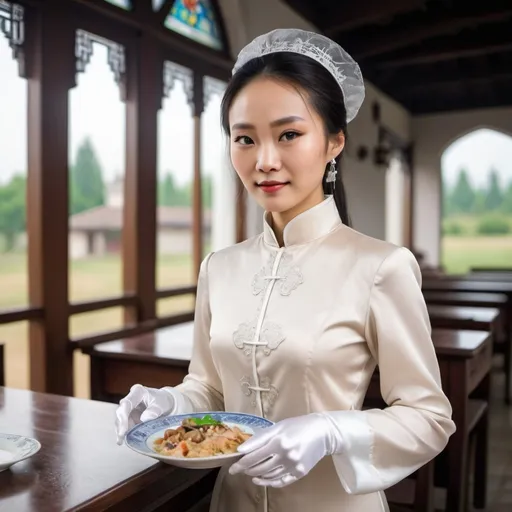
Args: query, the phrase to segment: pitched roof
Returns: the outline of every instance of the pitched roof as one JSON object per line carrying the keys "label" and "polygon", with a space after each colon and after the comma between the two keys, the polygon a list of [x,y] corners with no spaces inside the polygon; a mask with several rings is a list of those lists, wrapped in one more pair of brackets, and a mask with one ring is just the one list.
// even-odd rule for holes
{"label": "pitched roof", "polygon": [[[121,230],[123,222],[123,209],[119,207],[107,206],[100,206],[79,213],[70,217],[70,229],[77,231],[110,230]],[[189,207],[157,207],[157,224],[158,228],[188,229],[192,228],[193,210]],[[211,228],[211,212],[208,210],[203,210],[203,227],[207,229]]]}

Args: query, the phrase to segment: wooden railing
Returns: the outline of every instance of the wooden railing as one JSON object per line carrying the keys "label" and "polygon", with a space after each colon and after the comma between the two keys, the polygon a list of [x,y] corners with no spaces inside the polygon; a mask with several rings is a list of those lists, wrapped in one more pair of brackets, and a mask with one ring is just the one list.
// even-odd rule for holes
{"label": "wooden railing", "polygon": [[126,294],[121,296],[89,301],[77,302],[71,303],[69,309],[69,314],[72,315],[85,313],[120,306],[137,306],[137,297],[133,294]]}
{"label": "wooden railing", "polygon": [[196,293],[197,288],[194,284],[193,286],[189,286],[177,288],[168,288],[160,289],[156,291],[156,298],[159,299],[174,297],[182,295],[192,294]]}
{"label": "wooden railing", "polygon": [[44,312],[42,308],[32,307],[26,307],[22,308],[17,308],[4,310],[0,311],[0,324],[4,324],[30,320],[39,320],[43,318]]}
{"label": "wooden railing", "polygon": [[[122,328],[74,338],[69,340],[74,349],[80,349],[93,346],[97,344],[115,340],[134,335],[141,334],[159,328],[186,322],[193,320],[194,314],[193,310],[180,313],[159,317],[130,325],[126,325]],[[70,317],[74,315],[93,312],[114,307],[136,307],[138,298],[133,294],[124,294],[126,295],[95,300],[70,303],[68,311]],[[0,311],[0,325],[23,321],[39,321],[44,320],[44,308],[32,307],[24,307]],[[184,287],[161,289],[156,291],[155,298],[156,300],[196,293],[196,285]]]}

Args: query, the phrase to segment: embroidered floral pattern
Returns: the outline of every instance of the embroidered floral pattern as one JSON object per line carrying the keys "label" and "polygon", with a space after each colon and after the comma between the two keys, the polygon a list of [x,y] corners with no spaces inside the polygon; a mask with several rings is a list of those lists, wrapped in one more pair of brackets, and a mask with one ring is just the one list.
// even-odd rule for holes
{"label": "embroidered floral pattern", "polygon": [[268,390],[262,392],[262,403],[265,414],[268,414],[274,405],[279,395],[278,389],[272,385],[268,377],[262,378],[260,383],[261,387]]}
{"label": "embroidered floral pattern", "polygon": [[271,276],[274,263],[276,257],[276,253],[271,253],[269,258],[266,264],[258,271],[254,277],[252,282],[252,286],[253,294],[257,295],[264,291],[270,281],[269,279],[265,279],[265,277]]}
{"label": "embroidered floral pattern", "polygon": [[289,253],[285,253],[282,258],[279,268],[279,274],[284,277],[276,284],[282,296],[287,296],[301,284],[303,283],[303,276],[298,266],[293,265],[293,258]]}
{"label": "embroidered floral pattern", "polygon": [[285,339],[281,326],[274,322],[270,321],[265,321],[262,327],[260,335],[260,341],[266,344],[264,348],[264,353],[268,356],[271,352],[279,347],[279,346]]}
{"label": "embroidered floral pattern", "polygon": [[287,296],[301,284],[303,283],[303,276],[298,266],[294,266],[292,256],[288,253],[284,254],[280,262],[277,275],[273,276],[272,272],[276,256],[276,253],[272,253],[266,265],[258,271],[258,273],[254,276],[252,284],[253,294],[257,295],[266,289],[268,283],[272,278],[277,280],[276,286],[282,296]]}
{"label": "embroidered floral pattern", "polygon": [[251,388],[251,381],[249,377],[245,376],[240,380],[241,387],[242,387],[243,394],[249,397],[253,394],[253,398],[251,401],[251,405],[256,406],[256,400],[254,395],[254,391]]}
{"label": "embroidered floral pattern", "polygon": [[[264,321],[261,330],[258,342],[264,345],[264,352],[267,356],[281,344],[286,338],[280,325],[272,321]],[[233,334],[233,342],[238,349],[243,350],[246,356],[250,356],[252,352],[251,345],[256,341],[255,339],[257,320],[252,320],[254,321],[241,323],[239,327]]]}
{"label": "embroidered floral pattern", "polygon": [[[254,320],[242,322],[233,334],[233,342],[236,347],[244,352],[245,356],[251,356],[258,346],[263,347],[263,352],[267,357],[282,344],[286,338],[280,325],[273,321],[265,319],[262,315],[266,313],[266,308],[271,294],[262,296]],[[272,292],[275,288],[282,296],[288,296],[304,282],[303,276],[298,266],[294,265],[292,256],[288,253],[282,253],[277,269],[274,269],[278,252],[272,252],[266,263],[255,275],[252,281],[252,293],[256,296],[268,290],[268,286],[272,284]],[[272,385],[268,377],[262,377],[258,383],[257,368],[253,368],[256,376],[254,382],[250,377],[244,376],[240,381],[242,391],[251,401],[253,407],[257,406],[258,392],[261,395],[262,414],[267,414],[275,404],[279,395],[278,389]],[[258,322],[263,320],[261,330],[257,334]]]}
{"label": "embroidered floral pattern", "polygon": [[238,349],[244,350],[245,355],[249,356],[251,353],[251,347],[246,345],[246,343],[253,342],[255,337],[256,325],[257,321],[255,320],[249,322],[245,322],[241,324],[238,328],[233,334],[233,341],[235,345]]}
{"label": "embroidered floral pattern", "polygon": [[[272,385],[268,376],[261,379],[260,385],[258,388],[261,393],[262,406],[265,414],[269,412],[274,405],[279,395],[278,389]],[[257,391],[253,385],[250,377],[244,376],[240,381],[243,392],[245,396],[251,397],[251,405],[255,408],[257,404],[256,395]]]}

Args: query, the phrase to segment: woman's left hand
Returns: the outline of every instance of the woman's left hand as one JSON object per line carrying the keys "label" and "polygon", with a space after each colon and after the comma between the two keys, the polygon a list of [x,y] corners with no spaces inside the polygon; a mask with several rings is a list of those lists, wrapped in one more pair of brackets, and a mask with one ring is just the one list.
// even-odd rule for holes
{"label": "woman's left hand", "polygon": [[283,487],[293,483],[308,474],[315,465],[324,457],[334,453],[334,445],[339,446],[339,440],[329,418],[320,413],[313,413],[307,415],[283,420],[257,434],[239,446],[238,451],[245,455],[230,468],[230,474],[243,473],[253,477],[253,482],[257,485],[275,487]]}

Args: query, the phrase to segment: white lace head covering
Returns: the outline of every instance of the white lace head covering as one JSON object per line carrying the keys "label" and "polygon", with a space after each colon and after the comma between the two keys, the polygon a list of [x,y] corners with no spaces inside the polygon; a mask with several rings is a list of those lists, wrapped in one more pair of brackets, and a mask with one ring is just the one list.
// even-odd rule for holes
{"label": "white lace head covering", "polygon": [[348,123],[353,120],[357,114],[365,96],[365,91],[363,79],[359,66],[347,52],[339,45],[323,35],[298,29],[276,29],[266,34],[260,35],[242,49],[239,54],[232,72],[234,74],[251,59],[278,52],[292,52],[307,56],[318,62],[330,72],[340,87],[343,94]]}

